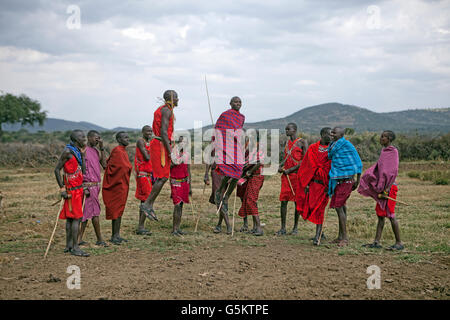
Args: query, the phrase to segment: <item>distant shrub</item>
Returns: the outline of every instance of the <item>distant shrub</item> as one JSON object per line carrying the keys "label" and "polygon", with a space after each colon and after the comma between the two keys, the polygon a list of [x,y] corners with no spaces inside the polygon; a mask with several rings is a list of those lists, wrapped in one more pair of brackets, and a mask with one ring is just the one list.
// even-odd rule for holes
{"label": "distant shrub", "polygon": [[420,178],[420,173],[416,171],[412,171],[407,173],[408,177],[413,178]]}
{"label": "distant shrub", "polygon": [[438,178],[434,180],[434,184],[437,185],[448,185],[449,183],[449,179],[443,178]]}

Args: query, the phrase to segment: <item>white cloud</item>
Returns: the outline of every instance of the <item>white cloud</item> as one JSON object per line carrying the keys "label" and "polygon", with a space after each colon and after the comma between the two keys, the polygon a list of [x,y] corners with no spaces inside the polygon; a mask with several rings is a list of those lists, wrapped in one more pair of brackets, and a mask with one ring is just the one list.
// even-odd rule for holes
{"label": "white cloud", "polygon": [[[235,95],[241,96],[247,121],[251,122],[288,115],[303,107],[333,101],[370,107],[375,111],[390,111],[410,107],[449,106],[448,84],[450,79],[450,18],[447,13],[450,8],[449,1],[401,1],[307,2],[287,1],[268,3],[254,0],[240,3],[195,1],[189,4],[183,1],[122,3],[98,0],[95,4],[84,2],[80,4],[82,24],[81,30],[67,30],[66,25],[68,3],[47,1],[27,7],[10,1],[7,8],[0,8],[0,89],[18,93],[25,93],[41,101],[50,116],[90,121],[109,128],[118,126],[137,127],[151,122],[157,98],[168,88],[178,90],[180,97],[180,108],[176,110],[178,127],[191,128],[195,119],[210,123],[203,77],[207,76],[213,112],[216,117],[229,106],[229,99]],[[373,19],[373,11],[367,10],[371,4],[379,8],[379,27],[373,29],[367,19]]]}

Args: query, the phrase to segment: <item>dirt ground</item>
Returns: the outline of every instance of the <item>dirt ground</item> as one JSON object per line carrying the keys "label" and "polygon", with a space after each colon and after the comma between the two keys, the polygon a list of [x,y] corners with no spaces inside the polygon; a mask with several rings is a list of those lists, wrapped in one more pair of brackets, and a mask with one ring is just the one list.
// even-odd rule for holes
{"label": "dirt ground", "polygon": [[[267,246],[255,247],[242,247],[231,244],[222,248],[202,248],[189,252],[184,251],[167,254],[145,252],[141,250],[123,250],[103,256],[96,256],[83,259],[62,255],[53,256],[44,262],[39,254],[29,255],[19,258],[8,268],[2,267],[0,283],[2,299],[276,299],[449,299],[449,259],[438,259],[416,266],[395,261],[393,257],[368,255],[358,256],[339,256],[334,249],[326,249],[327,253],[306,247],[288,246],[276,239],[267,240]],[[69,290],[65,284],[69,275],[66,270],[69,265],[77,265],[81,272],[81,290]],[[369,275],[366,271],[371,264],[381,267],[381,289],[368,290],[366,282]]]}
{"label": "dirt ground", "polygon": [[[434,236],[431,243],[440,247],[428,246],[427,237],[418,237],[419,232],[426,234],[423,226],[412,220],[406,224],[405,212],[401,224],[407,249],[403,252],[390,252],[386,250],[361,249],[361,244],[373,239],[376,220],[373,215],[374,203],[352,195],[350,206],[360,212],[349,218],[350,247],[341,249],[329,243],[337,233],[337,219],[331,211],[325,230],[328,239],[319,247],[313,247],[309,239],[314,233],[314,225],[300,221],[300,235],[280,237],[273,235],[279,228],[279,204],[276,200],[280,179],[272,178],[266,181],[261,195],[262,221],[266,223],[264,236],[258,237],[237,232],[231,237],[224,234],[213,234],[212,230],[217,220],[212,206],[206,203],[207,196],[203,196],[200,177],[194,183],[194,194],[198,194],[195,209],[203,216],[197,233],[193,232],[194,220],[189,209],[185,209],[183,227],[190,234],[174,239],[169,235],[171,226],[171,203],[160,204],[159,209],[160,223],[146,222],[154,235],[141,237],[133,233],[137,223],[136,213],[138,204],[134,199],[134,189],[130,189],[129,202],[124,216],[122,236],[130,241],[125,245],[100,248],[94,246],[95,239],[92,225],[87,226],[86,239],[91,244],[84,249],[92,254],[87,259],[64,254],[64,224],[60,221],[54,243],[46,260],[43,256],[52,229],[57,208],[50,205],[55,188],[54,178],[48,169],[30,170],[0,170],[0,185],[4,198],[0,222],[0,299],[90,299],[94,300],[125,299],[272,299],[276,300],[321,299],[433,299],[446,300],[450,298],[448,212],[449,201],[445,199],[450,190],[448,186],[434,186],[429,183],[401,177],[404,201],[409,201],[408,194],[413,192],[413,187],[420,183],[427,194],[443,199],[434,213],[436,219],[429,228]],[[369,290],[367,286],[367,267],[377,265],[381,271],[381,288]],[[69,290],[65,281],[72,275],[66,272],[71,264],[80,267],[81,288]],[[392,232],[387,221],[383,237],[385,246],[393,243]],[[106,240],[111,235],[110,224],[102,215],[102,231]],[[33,195],[34,199],[20,200],[23,192]],[[165,188],[160,198],[167,200],[169,188]],[[292,224],[291,211],[288,217],[288,229]],[[26,184],[20,184],[18,179],[28,179]],[[241,222],[237,219],[235,229],[239,230]],[[421,216],[413,210],[410,215]],[[196,173],[201,177],[200,168]]]}

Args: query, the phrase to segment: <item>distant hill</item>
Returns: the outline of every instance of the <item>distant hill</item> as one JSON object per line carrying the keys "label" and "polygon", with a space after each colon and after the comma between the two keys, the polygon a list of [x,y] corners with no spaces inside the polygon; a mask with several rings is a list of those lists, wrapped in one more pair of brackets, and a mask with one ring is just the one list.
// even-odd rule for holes
{"label": "distant hill", "polygon": [[139,129],[119,127],[117,128],[109,129],[84,121],[80,122],[76,122],[53,118],[47,118],[42,126],[34,125],[36,126],[26,125],[22,127],[20,123],[12,124],[3,124],[2,127],[4,131],[18,131],[21,129],[25,129],[31,133],[35,133],[39,131],[53,132],[56,131],[63,131],[61,132],[78,129],[85,131],[94,130],[101,132],[110,131],[118,132],[116,131],[139,131]]}
{"label": "distant hill", "polygon": [[353,128],[357,132],[371,131],[372,132],[378,132],[382,130],[392,130],[396,132],[409,133],[417,132],[420,133],[446,133],[450,132],[450,108],[406,110],[404,111],[384,113],[377,113],[361,107],[336,103],[327,103],[302,109],[286,117],[258,122],[250,123],[246,123],[245,128],[254,128],[279,129],[284,131],[285,126],[290,122],[295,122],[298,126],[300,131],[310,133],[318,133],[320,129],[326,126],[330,127],[341,126],[345,128]]}
{"label": "distant hill", "polygon": [[[245,128],[268,129],[279,129],[283,131],[287,123],[294,122],[298,125],[299,131],[307,133],[318,133],[322,127],[328,126],[330,127],[339,126],[353,128],[357,132],[371,131],[372,132],[379,132],[382,130],[392,130],[399,133],[433,133],[437,134],[450,132],[450,108],[430,109],[420,109],[383,113],[377,113],[361,107],[336,103],[327,103],[323,104],[304,108],[292,114],[282,118],[250,123],[245,123]],[[117,128],[109,129],[87,122],[76,122],[52,118],[48,118],[42,127],[37,125],[33,126],[27,125],[23,127],[30,132],[36,132],[40,130],[49,132],[58,131],[64,131],[77,129],[86,130],[96,130],[100,132],[109,131],[140,131],[140,129],[119,127]],[[5,124],[2,125],[4,131],[19,131],[22,127],[20,123],[15,125]],[[203,129],[211,128],[208,126]]]}

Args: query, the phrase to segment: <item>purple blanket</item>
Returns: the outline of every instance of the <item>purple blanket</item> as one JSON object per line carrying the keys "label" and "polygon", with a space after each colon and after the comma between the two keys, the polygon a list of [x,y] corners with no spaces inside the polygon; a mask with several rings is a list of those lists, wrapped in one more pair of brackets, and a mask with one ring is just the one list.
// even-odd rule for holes
{"label": "purple blanket", "polygon": [[395,181],[398,174],[398,168],[399,162],[398,151],[393,145],[382,149],[380,156],[376,164],[375,164],[365,171],[361,178],[359,188],[358,186],[358,191],[361,195],[371,197],[379,204],[382,210],[389,210],[387,206],[387,199],[378,199],[378,194],[382,193],[385,190],[389,191],[390,188]]}

